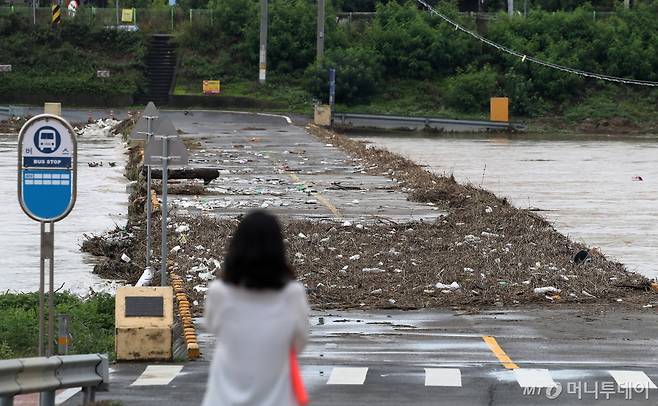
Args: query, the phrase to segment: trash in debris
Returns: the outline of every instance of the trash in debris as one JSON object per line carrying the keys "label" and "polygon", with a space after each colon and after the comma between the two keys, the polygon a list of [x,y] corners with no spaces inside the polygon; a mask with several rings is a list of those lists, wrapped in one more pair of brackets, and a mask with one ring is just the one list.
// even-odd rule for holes
{"label": "trash in debris", "polygon": [[575,255],[573,260],[575,264],[579,264],[592,261],[589,252],[585,250],[581,250]]}
{"label": "trash in debris", "polygon": [[184,224],[176,226],[175,231],[175,232],[179,234],[188,232],[190,230],[190,226],[186,224]]}
{"label": "trash in debris", "polygon": [[533,291],[536,295],[540,295],[550,293],[559,293],[562,291],[561,290],[551,286],[547,286],[549,287],[541,287],[533,289]]}
{"label": "trash in debris", "polygon": [[460,285],[456,282],[453,282],[450,284],[437,283],[435,286],[436,289],[442,289],[455,290],[460,289]]}
{"label": "trash in debris", "polygon": [[378,289],[371,291],[370,294],[380,294],[384,291],[381,289]]}
{"label": "trash in debris", "polygon": [[359,254],[355,254],[357,255],[350,256],[349,259],[352,260],[356,260],[360,259],[360,255]]}
{"label": "trash in debris", "polygon": [[364,268],[363,267],[362,272],[366,272],[381,273],[386,272],[385,270],[378,268]]}
{"label": "trash in debris", "polygon": [[139,279],[135,285],[137,287],[144,286],[148,286],[151,284],[154,274],[153,276],[152,268],[148,267],[144,271]]}
{"label": "trash in debris", "polygon": [[131,260],[131,258],[127,255],[124,253],[121,256],[121,260],[127,263],[129,263]]}
{"label": "trash in debris", "polygon": [[597,297],[593,295],[584,290],[583,289],[581,293],[586,296],[591,298],[595,298]]}

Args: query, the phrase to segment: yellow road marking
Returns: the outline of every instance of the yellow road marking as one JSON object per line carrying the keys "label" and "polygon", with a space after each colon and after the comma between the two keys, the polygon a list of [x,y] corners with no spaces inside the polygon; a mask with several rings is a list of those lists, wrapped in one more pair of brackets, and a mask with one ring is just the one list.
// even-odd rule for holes
{"label": "yellow road marking", "polygon": [[483,336],[483,341],[487,344],[489,348],[503,365],[506,369],[517,369],[519,368],[510,358],[505,352],[499,345],[496,340],[493,336]]}
{"label": "yellow road marking", "polygon": [[[338,218],[342,218],[343,217],[339,210],[332,204],[329,200],[319,193],[313,191],[313,195]],[[306,185],[295,173],[286,172],[295,183],[301,183]]]}

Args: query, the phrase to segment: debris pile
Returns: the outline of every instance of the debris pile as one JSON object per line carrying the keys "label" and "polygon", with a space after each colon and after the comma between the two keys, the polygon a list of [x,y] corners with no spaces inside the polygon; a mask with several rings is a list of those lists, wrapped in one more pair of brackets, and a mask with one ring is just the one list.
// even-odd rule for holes
{"label": "debris pile", "polygon": [[[515,233],[513,225],[490,229],[485,221],[468,224],[448,218],[435,223],[415,223],[343,224],[331,221],[318,222],[290,220],[283,223],[290,261],[300,279],[307,288],[311,303],[318,308],[399,308],[406,309],[447,306],[463,306],[467,307],[517,305],[532,303],[578,303],[625,302],[645,304],[655,298],[648,281],[640,275],[626,272],[621,264],[609,261],[599,252],[592,253],[591,262],[575,264],[572,254],[582,248],[532,217],[526,219],[535,223],[527,226],[540,227],[537,242],[528,241],[524,235]],[[182,276],[187,292],[196,304],[192,307],[198,312],[202,309],[208,282],[221,274],[223,257],[231,234],[238,224],[238,220],[218,220],[201,216],[176,217],[170,259],[174,271]]]}
{"label": "debris pile", "polygon": [[75,128],[78,137],[98,138],[105,137],[114,136],[118,132],[113,131],[121,122],[112,118],[106,119],[100,119],[92,123],[84,125],[85,126]]}
{"label": "debris pile", "polygon": [[0,120],[0,134],[18,134],[20,130],[23,125],[30,117],[12,117],[5,120]]}

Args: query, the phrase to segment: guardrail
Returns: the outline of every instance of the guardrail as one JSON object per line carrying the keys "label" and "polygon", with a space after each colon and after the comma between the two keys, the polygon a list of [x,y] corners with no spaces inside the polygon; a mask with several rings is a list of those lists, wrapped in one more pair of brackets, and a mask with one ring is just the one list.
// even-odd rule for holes
{"label": "guardrail", "polygon": [[55,390],[70,388],[83,388],[83,405],[87,405],[94,401],[96,391],[107,391],[109,387],[109,362],[107,356],[103,354],[85,354],[83,355],[59,356],[4,360],[0,360],[0,406],[13,406],[13,398],[17,395],[41,392],[40,406],[55,406]]}
{"label": "guardrail", "polygon": [[344,127],[371,128],[387,128],[391,129],[400,128],[429,128],[447,131],[470,131],[493,130],[520,130],[525,128],[524,124],[478,120],[463,120],[447,119],[427,117],[413,117],[386,115],[334,113],[333,118],[333,124]]}
{"label": "guardrail", "polygon": [[0,106],[0,113],[2,113],[10,116],[11,117],[17,116],[20,117],[24,117],[27,113],[28,109],[26,107],[8,106]]}

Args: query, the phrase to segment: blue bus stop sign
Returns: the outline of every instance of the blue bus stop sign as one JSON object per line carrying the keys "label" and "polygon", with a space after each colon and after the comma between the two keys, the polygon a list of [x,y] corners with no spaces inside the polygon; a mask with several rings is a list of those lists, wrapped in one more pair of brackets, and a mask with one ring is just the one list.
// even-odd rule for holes
{"label": "blue bus stop sign", "polygon": [[70,124],[62,118],[54,115],[44,114],[30,119],[22,128],[19,135],[18,148],[18,196],[21,207],[26,214],[33,219],[42,222],[55,222],[66,217],[73,207],[76,199],[77,169],[77,144],[74,131]]}

